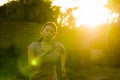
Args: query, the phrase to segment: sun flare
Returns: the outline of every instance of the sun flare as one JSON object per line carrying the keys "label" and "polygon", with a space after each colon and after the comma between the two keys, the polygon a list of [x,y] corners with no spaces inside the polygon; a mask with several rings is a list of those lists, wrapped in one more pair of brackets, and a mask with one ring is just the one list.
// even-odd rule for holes
{"label": "sun flare", "polygon": [[[107,23],[109,24],[110,23],[115,22],[117,21],[117,17],[119,16],[117,13],[113,12],[107,8],[105,7],[108,3],[108,0],[53,0],[52,5],[60,6],[61,10],[61,11],[63,14],[64,15],[67,11],[67,10],[71,8],[72,9],[71,13],[70,12],[68,13],[73,14],[72,15],[75,21],[75,26],[78,27],[82,25],[91,26],[91,27],[94,26]],[[68,25],[68,23],[69,22],[69,23],[72,23],[70,22],[69,21],[68,18],[67,17],[67,22],[63,22],[63,23]],[[66,20],[62,20],[65,21],[66,21]],[[60,22],[60,19],[59,20]]]}

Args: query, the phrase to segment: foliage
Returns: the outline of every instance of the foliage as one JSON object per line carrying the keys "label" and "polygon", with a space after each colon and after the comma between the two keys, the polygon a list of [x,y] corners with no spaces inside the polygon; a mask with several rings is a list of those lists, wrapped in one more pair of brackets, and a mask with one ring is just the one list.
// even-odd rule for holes
{"label": "foliage", "polygon": [[119,14],[120,12],[120,8],[119,10],[120,6],[120,0],[108,0],[108,4],[107,7],[114,11],[118,12]]}
{"label": "foliage", "polygon": [[3,18],[15,20],[21,21],[20,20],[25,21],[29,21],[42,22],[40,23],[52,20],[53,21],[57,21],[57,19],[60,9],[59,11],[59,7],[55,6],[52,7],[51,5],[51,1],[37,0],[21,0],[17,1],[12,1],[0,7],[0,11],[3,13],[0,13],[0,17]]}

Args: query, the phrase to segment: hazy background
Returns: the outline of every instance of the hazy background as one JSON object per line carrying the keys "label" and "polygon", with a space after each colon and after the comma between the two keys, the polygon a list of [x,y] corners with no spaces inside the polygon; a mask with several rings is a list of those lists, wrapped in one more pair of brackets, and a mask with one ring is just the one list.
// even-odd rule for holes
{"label": "hazy background", "polygon": [[[55,6],[51,7],[51,1],[47,0],[17,0],[6,4],[0,7],[0,80],[28,80],[28,76],[27,57],[27,47],[31,42],[39,40],[39,32],[41,27],[44,22],[49,21],[55,21],[57,24],[57,19],[60,14],[61,14],[59,6]],[[60,27],[62,26],[59,22],[58,27],[58,34],[56,38],[57,41],[59,41],[64,44],[65,47],[67,51],[67,59],[66,63],[67,73],[67,77],[71,80],[81,80],[79,79],[88,80],[119,80],[120,78],[120,69],[119,71],[120,65],[120,29],[119,24],[120,26],[119,19],[117,23],[113,23],[109,25],[107,24],[101,25],[94,29],[95,30],[90,30],[84,26],[82,26],[78,28],[69,28],[69,26]],[[111,5],[110,8],[115,11],[119,13],[120,9],[115,6],[116,5],[120,4],[119,0],[110,0],[109,5]],[[109,31],[107,34],[107,29],[106,25],[110,27]]]}

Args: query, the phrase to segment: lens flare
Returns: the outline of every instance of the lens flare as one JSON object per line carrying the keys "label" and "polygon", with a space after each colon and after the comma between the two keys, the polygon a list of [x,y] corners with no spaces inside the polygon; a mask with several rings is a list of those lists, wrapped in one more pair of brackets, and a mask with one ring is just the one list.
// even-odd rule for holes
{"label": "lens flare", "polygon": [[26,76],[30,76],[31,72],[30,72],[32,67],[34,66],[35,67],[39,67],[41,63],[41,59],[40,58],[38,59],[34,58],[36,59],[32,59],[30,64],[29,64],[25,61],[23,60],[25,60],[23,56],[19,57],[17,62],[18,68],[21,73]]}
{"label": "lens flare", "polygon": [[[72,16],[75,21],[75,26],[78,27],[82,25],[83,25],[87,26],[92,27],[103,24],[109,24],[114,22],[118,22],[117,21],[119,14],[114,12],[109,9],[105,7],[108,3],[108,0],[53,0],[52,2],[52,6],[59,6],[61,8],[61,12],[64,14],[61,16],[65,16],[64,18],[61,19],[63,22],[61,22],[65,25],[66,25],[65,23],[72,25],[71,23],[71,19],[70,21],[71,18],[67,18],[69,17],[68,15],[72,15]],[[68,12],[69,9],[70,9],[72,10]],[[66,15],[68,16],[66,16],[64,15]],[[60,18],[59,20],[60,21]]]}
{"label": "lens flare", "polygon": [[32,64],[33,66],[37,65],[37,61],[36,60],[32,60],[31,62],[31,66]]}
{"label": "lens flare", "polygon": [[23,56],[21,56],[18,58],[17,65],[20,73],[28,77],[30,75],[29,72],[29,67]]}

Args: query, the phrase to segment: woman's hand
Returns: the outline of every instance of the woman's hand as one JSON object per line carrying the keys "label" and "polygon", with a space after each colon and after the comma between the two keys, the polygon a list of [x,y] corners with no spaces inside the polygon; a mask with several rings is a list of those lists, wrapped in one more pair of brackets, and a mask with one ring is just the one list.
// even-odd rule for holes
{"label": "woman's hand", "polygon": [[42,51],[43,53],[40,55],[44,56],[53,51],[53,46],[51,45],[49,45],[44,47],[43,46]]}

